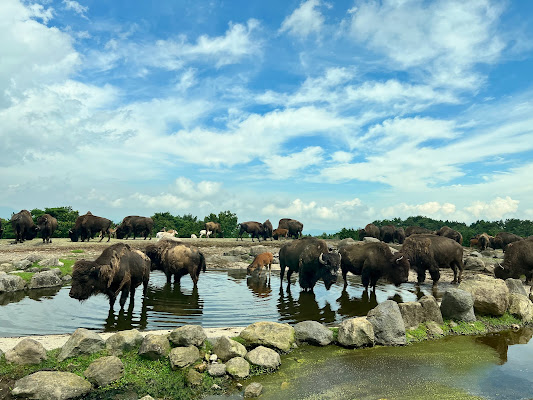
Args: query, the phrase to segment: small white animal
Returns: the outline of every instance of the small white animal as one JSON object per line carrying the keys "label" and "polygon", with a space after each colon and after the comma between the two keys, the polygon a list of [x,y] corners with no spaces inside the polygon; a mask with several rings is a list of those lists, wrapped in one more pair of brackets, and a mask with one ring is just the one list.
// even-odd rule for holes
{"label": "small white animal", "polygon": [[197,236],[195,234],[191,234],[191,238],[193,239],[197,239]]}

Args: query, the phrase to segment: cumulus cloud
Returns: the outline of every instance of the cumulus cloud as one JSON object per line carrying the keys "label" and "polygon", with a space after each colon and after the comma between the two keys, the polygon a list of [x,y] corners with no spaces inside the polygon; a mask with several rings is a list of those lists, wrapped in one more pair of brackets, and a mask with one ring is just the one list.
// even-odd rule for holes
{"label": "cumulus cloud", "polygon": [[456,206],[451,203],[441,203],[435,201],[419,204],[410,204],[402,203],[381,209],[381,213],[385,218],[398,217],[404,217],[421,215],[439,219],[442,218],[447,219],[454,214],[456,210]]}
{"label": "cumulus cloud", "polygon": [[520,202],[507,196],[505,198],[497,197],[490,202],[476,201],[464,209],[477,218],[482,219],[496,220],[503,219],[505,215],[511,214],[517,211]]}
{"label": "cumulus cloud", "polygon": [[316,147],[308,147],[297,153],[293,153],[287,156],[270,155],[262,161],[268,166],[268,167],[272,174],[274,179],[285,179],[294,175],[296,171],[305,169],[310,166],[320,164],[323,159],[323,149],[320,147],[314,146]]}
{"label": "cumulus cloud", "polygon": [[71,0],[63,0],[64,5],[67,10],[71,10],[83,17],[87,19],[86,14],[88,11],[88,6],[83,6],[79,3],[77,1]]}
{"label": "cumulus cloud", "polygon": [[321,0],[309,0],[302,2],[298,8],[294,10],[292,14],[284,19],[280,28],[280,32],[287,32],[294,36],[304,38],[313,33],[320,33],[324,24],[324,17],[318,9],[321,4]]}

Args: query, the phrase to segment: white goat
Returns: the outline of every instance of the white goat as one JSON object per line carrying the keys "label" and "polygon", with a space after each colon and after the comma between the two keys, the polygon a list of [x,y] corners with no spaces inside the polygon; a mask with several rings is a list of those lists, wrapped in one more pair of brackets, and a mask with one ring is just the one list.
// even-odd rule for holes
{"label": "white goat", "polygon": [[191,239],[197,239],[197,236],[195,234],[191,234]]}
{"label": "white goat", "polygon": [[158,241],[164,239],[173,239],[176,235],[176,233],[178,232],[174,231],[171,233],[170,231],[166,232],[161,231],[156,233],[156,238]]}
{"label": "white goat", "polygon": [[202,238],[205,235],[208,239],[209,237],[212,233],[212,231],[207,231],[204,229],[205,230],[200,230],[200,233],[199,231],[200,236],[198,237]]}

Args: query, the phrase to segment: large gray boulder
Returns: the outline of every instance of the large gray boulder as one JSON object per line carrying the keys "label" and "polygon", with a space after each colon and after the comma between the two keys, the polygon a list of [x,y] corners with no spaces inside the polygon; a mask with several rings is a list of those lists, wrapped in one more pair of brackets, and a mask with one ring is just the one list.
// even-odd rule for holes
{"label": "large gray boulder", "polygon": [[294,328],[288,325],[275,322],[257,322],[248,326],[241,332],[239,336],[246,341],[247,345],[252,346],[265,346],[274,348],[285,352],[289,352],[295,342],[295,332]]}
{"label": "large gray boulder", "polygon": [[422,305],[423,317],[423,322],[433,321],[439,324],[443,324],[443,320],[441,312],[438,303],[434,297],[430,295],[426,295],[421,298],[417,301]]}
{"label": "large gray boulder", "polygon": [[474,313],[474,301],[471,293],[461,289],[455,288],[450,288],[444,293],[440,307],[443,318],[459,321],[473,322],[477,320]]}
{"label": "large gray boulder", "polygon": [[169,336],[169,340],[176,346],[194,346],[201,347],[207,338],[204,330],[201,326],[197,325],[184,325],[172,331]]}
{"label": "large gray boulder", "polygon": [[73,357],[82,354],[92,354],[104,349],[105,343],[103,339],[96,333],[84,328],[78,328],[70,337],[66,343],[63,346],[58,356],[58,361],[62,361],[67,358]]}
{"label": "large gray boulder", "polygon": [[3,272],[8,273],[13,271],[17,269],[12,263],[4,263],[0,264],[0,272]]}
{"label": "large gray boulder", "polygon": [[13,264],[16,270],[24,270],[33,265],[33,262],[29,260],[25,259],[24,260],[16,261]]}
{"label": "large gray boulder", "polygon": [[0,292],[11,292],[23,290],[25,289],[26,283],[20,276],[8,274],[4,272],[0,272]]}
{"label": "large gray boulder", "polygon": [[424,314],[421,303],[417,302],[412,302],[400,303],[398,304],[404,323],[406,329],[414,329],[418,327],[424,320]]}
{"label": "large gray boulder", "polygon": [[84,376],[92,383],[96,386],[105,386],[120,379],[124,376],[124,366],[121,360],[115,356],[108,356],[106,357],[102,357],[92,362],[84,372]]}
{"label": "large gray boulder", "polygon": [[186,347],[179,347],[173,348],[170,352],[169,356],[171,368],[174,369],[183,368],[190,365],[200,358],[200,353],[197,347],[191,345]]}
{"label": "large gray boulder", "polygon": [[253,382],[246,387],[244,393],[244,398],[255,398],[260,396],[264,387],[261,384],[257,382]]}
{"label": "large gray boulder", "polygon": [[333,341],[333,332],[322,324],[318,322],[314,321],[302,321],[304,322],[297,323],[294,327],[296,340],[300,342],[306,342],[317,345],[321,346],[325,346],[329,344]]}
{"label": "large gray boulder", "polygon": [[42,361],[47,359],[46,349],[44,347],[41,343],[33,339],[29,338],[25,338],[20,341],[15,347],[10,350],[6,352],[5,357],[6,361],[16,364],[23,365],[39,364]]}
{"label": "large gray boulder", "polygon": [[406,345],[406,340],[405,327],[401,313],[398,305],[395,301],[387,300],[368,312],[367,317],[368,321],[373,325],[375,343],[383,345]]}
{"label": "large gray boulder", "polygon": [[143,340],[143,337],[139,331],[135,329],[131,329],[133,330],[128,330],[119,332],[109,337],[106,341],[106,348],[110,354],[115,355],[121,355],[125,352],[135,350],[139,347]]}
{"label": "large gray boulder", "polygon": [[250,249],[249,254],[255,257],[256,256],[263,253],[268,252],[270,252],[270,249],[265,246],[261,245],[255,245],[257,246],[252,246]]}
{"label": "large gray boulder", "polygon": [[69,372],[47,371],[39,371],[16,381],[12,394],[16,396],[31,399],[54,400],[66,400],[80,397],[88,393],[92,388],[91,383],[79,376]]}
{"label": "large gray boulder", "polygon": [[356,318],[352,318],[342,321],[339,327],[337,340],[340,345],[347,347],[356,347],[373,346],[374,342],[374,330],[372,324],[364,317],[358,317]]}
{"label": "large gray boulder", "polygon": [[482,275],[478,275],[471,279],[465,280],[459,285],[459,289],[465,290],[471,293],[474,299],[474,309],[476,313],[498,316],[502,315],[507,311],[509,304],[509,291],[507,285],[503,280]]}
{"label": "large gray boulder", "polygon": [[214,364],[209,364],[207,368],[207,371],[210,376],[219,377],[224,376],[226,373],[226,364],[220,363],[212,363]]}
{"label": "large gray boulder", "polygon": [[380,242],[380,239],[379,239],[372,237],[367,236],[363,238],[363,242]]}
{"label": "large gray boulder", "polygon": [[53,270],[47,270],[49,271],[38,272],[33,275],[29,284],[29,288],[32,289],[60,286],[61,286],[63,282],[60,276]]}
{"label": "large gray boulder", "polygon": [[247,352],[246,347],[240,343],[227,337],[228,336],[222,336],[216,340],[213,346],[213,351],[221,360],[226,361],[232,358],[237,357],[244,357]]}
{"label": "large gray boulder", "polygon": [[161,335],[149,334],[144,337],[142,342],[137,353],[141,356],[147,358],[151,360],[155,360],[167,357],[169,355],[171,348],[167,335]]}
{"label": "large gray boulder", "polygon": [[521,294],[519,295],[527,296],[527,294],[523,284],[521,280],[519,279],[509,278],[505,280],[505,281],[510,293]]}
{"label": "large gray boulder", "polygon": [[249,376],[250,372],[250,366],[248,362],[242,357],[234,357],[226,362],[226,371],[231,377],[239,379],[243,379]]}
{"label": "large gray boulder", "polygon": [[339,242],[337,246],[338,250],[339,249],[345,246],[351,245],[357,243],[353,238],[346,238],[339,241]]}
{"label": "large gray boulder", "polygon": [[483,271],[485,268],[485,264],[481,257],[473,257],[469,256],[471,257],[466,257],[464,263],[464,270]]}
{"label": "large gray boulder", "polygon": [[250,351],[246,354],[245,359],[251,363],[260,367],[271,369],[277,369],[281,363],[281,359],[279,354],[275,351],[269,348],[263,346],[259,346],[254,349]]}
{"label": "large gray boulder", "polygon": [[527,296],[515,293],[511,293],[509,296],[509,305],[508,312],[513,315],[519,318],[525,322],[530,322],[533,318],[533,305]]}
{"label": "large gray boulder", "polygon": [[42,267],[51,267],[64,266],[64,263],[62,262],[56,257],[57,258],[51,258],[42,260],[38,262],[38,265]]}

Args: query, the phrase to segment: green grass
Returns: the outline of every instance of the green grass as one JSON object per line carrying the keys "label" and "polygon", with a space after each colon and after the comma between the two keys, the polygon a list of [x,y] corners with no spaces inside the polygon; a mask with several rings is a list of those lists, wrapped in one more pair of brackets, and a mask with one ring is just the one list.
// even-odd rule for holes
{"label": "green grass", "polygon": [[[61,276],[71,275],[72,273],[72,267],[76,261],[77,260],[71,259],[60,259],[59,261],[63,262],[65,264],[58,269],[61,271]],[[31,272],[20,272],[13,275],[17,275],[27,282],[30,282],[32,277],[35,274]],[[40,267],[36,261],[30,268],[34,267],[39,269],[46,268],[44,267]]]}
{"label": "green grass", "polygon": [[425,324],[421,324],[416,328],[407,330],[406,335],[407,343],[411,343],[418,342],[428,339],[427,329]]}
{"label": "green grass", "polygon": [[337,327],[331,327],[333,328],[329,328],[333,333],[333,341],[336,342],[338,338],[338,332],[339,328]]}
{"label": "green grass", "polygon": [[245,346],[246,346],[247,342],[242,337],[238,336],[234,337],[229,338],[231,339]]}
{"label": "green grass", "polygon": [[71,250],[71,253],[84,253],[84,250],[80,249],[75,249],[77,250]]}
{"label": "green grass", "polygon": [[507,312],[503,316],[499,317],[485,316],[477,316],[478,320],[484,323],[487,327],[499,329],[503,328],[507,328],[514,324],[522,325],[522,321]]}
{"label": "green grass", "polygon": [[441,326],[443,330],[445,335],[455,334],[460,335],[466,335],[483,334],[488,332],[486,325],[481,321],[470,322],[466,322],[462,321],[455,324],[451,324],[451,321],[445,321],[445,323]]}

